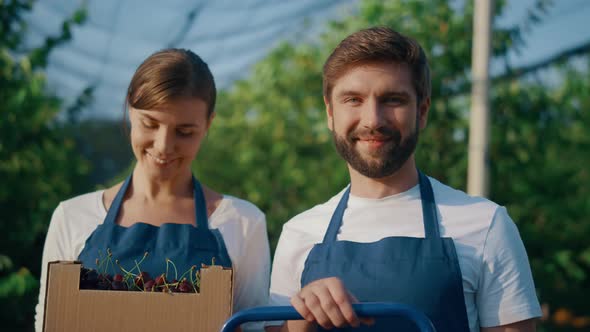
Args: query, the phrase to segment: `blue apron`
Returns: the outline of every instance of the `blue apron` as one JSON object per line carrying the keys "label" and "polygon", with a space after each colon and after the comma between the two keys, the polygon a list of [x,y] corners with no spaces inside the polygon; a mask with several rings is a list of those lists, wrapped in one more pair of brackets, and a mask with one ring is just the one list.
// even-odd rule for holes
{"label": "blue apron", "polygon": [[[449,238],[442,238],[439,233],[436,206],[430,180],[419,171],[419,181],[425,232],[425,238],[399,237],[388,237],[372,243],[360,243],[348,241],[338,241],[337,236],[348,201],[351,186],[345,191],[332,217],[322,243],[316,244],[307,257],[301,280],[302,287],[315,280],[330,277],[337,277],[341,279],[348,290],[361,302],[397,302],[411,305],[422,311],[430,318],[438,332],[469,332],[462,282],[462,277],[453,240]],[[418,331],[411,323],[403,318],[390,317],[376,319],[376,324],[369,328],[361,325],[360,329],[337,329],[341,331],[393,331]]]}
{"label": "blue apron", "polygon": [[[126,192],[131,181],[130,175],[119,190],[109,209],[103,224],[99,225],[86,241],[85,246],[78,258],[85,267],[97,269],[96,259],[105,256],[107,249],[111,251],[113,263],[118,260],[120,265],[127,270],[134,268],[136,262],[140,262],[147,251],[147,256],[140,265],[141,271],[147,272],[154,278],[166,272],[166,260],[170,259],[176,267],[178,277],[194,265],[198,268],[203,264],[211,265],[214,258],[215,264],[231,268],[232,264],[220,232],[216,229],[209,229],[208,222],[206,204],[200,183],[193,176],[193,190],[196,220],[196,225],[168,223],[157,226],[138,222],[126,228],[115,223]],[[107,269],[108,274],[123,273],[116,265]],[[168,272],[167,279],[172,280],[175,276],[174,269],[170,266]]]}

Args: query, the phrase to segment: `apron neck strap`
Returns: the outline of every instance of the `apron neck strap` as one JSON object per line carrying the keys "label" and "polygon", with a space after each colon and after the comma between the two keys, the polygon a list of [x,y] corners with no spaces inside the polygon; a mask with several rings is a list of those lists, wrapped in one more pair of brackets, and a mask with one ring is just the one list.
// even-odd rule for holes
{"label": "apron neck strap", "polygon": [[422,210],[426,238],[439,238],[440,234],[438,224],[437,210],[433,192],[431,184],[429,179],[422,172],[418,171]]}
{"label": "apron neck strap", "polygon": [[349,198],[351,187],[351,185],[349,185],[342,196],[339,202],[337,207],[332,216],[327,230],[323,239],[323,243],[330,243],[336,242],[337,234],[341,226],[345,209],[346,209]]}
{"label": "apron neck strap", "polygon": [[[193,175],[192,179],[193,183],[193,192],[195,211],[196,226],[201,229],[208,229],[208,223],[206,203],[202,189],[202,187],[197,179]],[[116,224],[115,223],[126,192],[132,179],[132,175],[129,175],[117,193],[107,213],[104,223]]]}
{"label": "apron neck strap", "polygon": [[[438,220],[435,199],[430,181],[422,172],[418,171],[422,210],[425,233],[425,238],[439,238],[440,234],[438,226]],[[347,207],[350,194],[351,186],[349,185],[343,194],[332,216],[327,230],[324,237],[323,242],[324,243],[330,244],[336,241],[337,235],[342,223],[344,212]]]}
{"label": "apron neck strap", "polygon": [[108,210],[107,215],[104,221],[105,224],[116,224],[116,219],[123,201],[125,194],[126,193],[132,178],[132,175],[129,175],[126,179],[121,187],[118,191]]}
{"label": "apron neck strap", "polygon": [[204,230],[208,230],[208,222],[206,201],[204,195],[200,182],[193,176],[193,192],[195,211],[195,215],[196,223],[197,227]]}

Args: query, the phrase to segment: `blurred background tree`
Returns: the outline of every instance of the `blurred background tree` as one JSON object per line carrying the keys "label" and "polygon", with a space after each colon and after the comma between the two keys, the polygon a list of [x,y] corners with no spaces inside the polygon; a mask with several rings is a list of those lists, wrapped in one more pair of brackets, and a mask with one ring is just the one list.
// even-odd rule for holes
{"label": "blurred background tree", "polygon": [[[428,174],[461,190],[466,187],[472,24],[472,1],[456,2],[448,0],[363,0],[356,11],[338,21],[328,23],[324,32],[311,40],[303,35],[292,40],[309,40],[303,43],[282,43],[252,68],[248,76],[219,93],[216,118],[194,166],[196,175],[216,190],[252,201],[266,213],[270,239],[273,250],[284,222],[298,213],[327,200],[347,184],[348,176],[345,165],[333,148],[331,135],[327,128],[321,90],[322,65],[335,45],[348,34],[368,26],[385,25],[412,36],[425,48],[431,64],[433,93],[429,124],[421,136],[417,154],[418,164]],[[523,68],[512,68],[507,54],[521,48],[526,40],[526,31],[535,27],[550,8],[550,1],[538,0],[518,26],[494,26],[493,53],[497,63],[504,64],[493,81],[491,96],[492,100],[490,160],[491,166],[491,199],[506,206],[518,226],[528,251],[539,295],[547,313],[539,331],[578,331],[590,329],[590,305],[583,300],[590,288],[590,243],[585,239],[590,232],[590,175],[585,165],[590,164],[589,144],[590,120],[587,111],[590,107],[590,47],[585,45],[541,64]],[[45,89],[42,71],[49,52],[57,43],[67,40],[70,24],[83,21],[82,11],[64,23],[63,36],[53,38],[35,50],[22,50],[24,25],[21,14],[31,8],[27,1],[0,2],[0,14],[2,18],[0,72],[0,97],[2,101],[0,128],[0,206],[4,215],[0,228],[0,319],[14,329],[31,330],[43,237],[52,211],[60,200],[113,183],[128,174],[132,157],[120,121],[77,119],[75,111],[91,101],[91,87],[73,108],[64,105]],[[505,1],[496,0],[495,17],[500,17],[506,8]],[[62,121],[55,121],[60,109],[67,114]]]}
{"label": "blurred background tree", "polygon": [[35,305],[37,301],[42,246],[51,214],[59,201],[88,186],[83,176],[89,171],[88,165],[74,148],[73,140],[64,135],[62,131],[64,123],[55,120],[63,105],[59,99],[47,92],[43,69],[47,63],[47,58],[51,50],[71,37],[71,25],[83,23],[85,15],[83,10],[77,12],[63,23],[60,35],[46,39],[43,45],[29,49],[25,48],[23,42],[26,32],[26,25],[22,16],[32,7],[32,1],[0,1],[0,99],[3,103],[0,107],[0,158],[0,210],[2,214],[0,226],[0,320],[4,331],[31,330]]}
{"label": "blurred background tree", "polygon": [[[426,49],[432,69],[432,104],[428,126],[421,136],[417,154],[418,164],[426,173],[452,186],[465,190],[466,184],[472,27],[472,1],[467,1],[461,9],[448,0],[419,1],[415,0],[399,1],[366,0],[361,2],[359,13],[332,24],[317,40],[303,44],[283,43],[255,66],[250,76],[220,94],[217,117],[195,166],[200,177],[215,188],[251,200],[266,212],[271,243],[274,248],[284,222],[298,213],[325,201],[344,187],[349,181],[345,165],[332,147],[332,137],[327,129],[321,86],[322,65],[335,45],[348,34],[369,26],[384,25],[413,36]],[[492,85],[491,199],[506,206],[518,225],[529,254],[540,298],[548,312],[540,331],[565,331],[590,328],[590,306],[584,299],[590,286],[590,244],[586,239],[590,229],[587,217],[590,211],[589,172],[583,165],[590,165],[589,142],[590,119],[587,111],[590,106],[590,86],[588,47],[584,48],[584,54],[573,61],[553,61],[524,75],[510,65],[507,54],[524,46],[527,30],[538,24],[551,5],[548,1],[538,1],[518,26],[493,28],[493,57],[506,65]],[[495,18],[499,17],[506,7],[505,1],[496,1]]]}

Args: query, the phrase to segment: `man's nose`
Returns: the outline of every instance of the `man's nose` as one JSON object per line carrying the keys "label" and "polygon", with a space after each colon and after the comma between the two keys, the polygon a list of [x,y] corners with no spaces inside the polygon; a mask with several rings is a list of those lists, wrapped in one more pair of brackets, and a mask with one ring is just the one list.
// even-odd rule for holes
{"label": "man's nose", "polygon": [[378,128],[383,126],[385,121],[384,112],[383,108],[377,100],[372,99],[364,105],[361,115],[362,126],[368,128]]}

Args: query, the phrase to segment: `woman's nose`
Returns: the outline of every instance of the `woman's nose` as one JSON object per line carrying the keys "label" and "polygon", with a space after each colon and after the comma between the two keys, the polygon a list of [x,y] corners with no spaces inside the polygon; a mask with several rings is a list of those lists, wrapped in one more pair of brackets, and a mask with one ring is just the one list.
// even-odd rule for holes
{"label": "woman's nose", "polygon": [[154,143],[154,147],[158,153],[164,156],[168,154],[173,151],[174,147],[174,139],[172,133],[165,128],[161,128],[158,132],[155,139]]}

